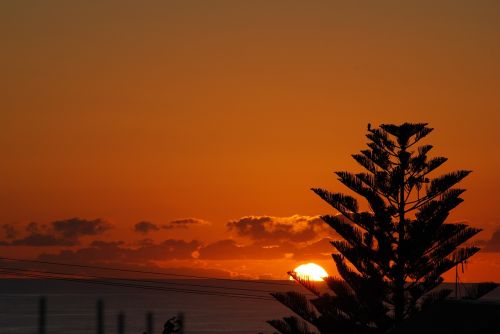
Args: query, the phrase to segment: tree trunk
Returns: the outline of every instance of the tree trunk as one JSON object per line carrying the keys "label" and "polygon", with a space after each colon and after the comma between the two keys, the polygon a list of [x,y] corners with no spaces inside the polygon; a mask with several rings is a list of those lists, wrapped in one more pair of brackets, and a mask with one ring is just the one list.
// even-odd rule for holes
{"label": "tree trunk", "polygon": [[400,154],[400,169],[399,192],[399,201],[398,206],[399,214],[398,237],[398,250],[397,257],[398,261],[397,266],[397,276],[395,282],[395,323],[397,327],[404,319],[405,299],[405,279],[404,275],[405,269],[404,249],[405,231],[404,225],[405,223],[405,174],[407,166],[407,153],[405,147],[402,147]]}

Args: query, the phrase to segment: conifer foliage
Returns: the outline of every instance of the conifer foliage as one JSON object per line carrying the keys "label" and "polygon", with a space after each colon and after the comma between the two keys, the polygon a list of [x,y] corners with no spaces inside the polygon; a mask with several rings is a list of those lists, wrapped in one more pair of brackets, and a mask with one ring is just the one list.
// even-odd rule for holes
{"label": "conifer foliage", "polygon": [[313,284],[291,272],[292,277],[316,296],[308,300],[305,295],[297,292],[273,293],[274,297],[297,315],[267,322],[281,333],[354,333],[359,334],[384,333],[397,329],[399,324],[426,307],[447,297],[451,291],[442,289],[434,290],[443,280],[442,275],[457,265],[464,262],[480,249],[463,244],[481,230],[462,224],[445,222],[450,212],[464,200],[460,197],[464,190],[454,187],[471,172],[463,169],[435,177],[433,172],[448,160],[443,157],[427,157],[432,145],[420,145],[421,140],[434,130],[425,123],[405,123],[400,125],[383,124],[378,128],[368,127],[368,149],[352,156],[366,171],[358,173],[336,172],[339,181],[367,202],[369,210],[360,212],[357,199],[351,196],[316,188],[311,189],[339,213],[321,217],[343,240],[331,242],[335,250],[332,256],[340,276],[324,278],[330,293],[320,292]]}

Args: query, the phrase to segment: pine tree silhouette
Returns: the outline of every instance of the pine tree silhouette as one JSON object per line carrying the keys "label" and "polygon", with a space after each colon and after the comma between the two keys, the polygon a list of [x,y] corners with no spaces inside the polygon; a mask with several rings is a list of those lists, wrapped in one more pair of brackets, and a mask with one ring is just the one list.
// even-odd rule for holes
{"label": "pine tree silhouette", "polygon": [[471,171],[460,170],[432,178],[431,174],[448,159],[441,157],[430,158],[426,155],[432,149],[432,145],[416,145],[433,130],[424,123],[405,123],[400,125],[382,124],[378,129],[368,125],[368,148],[352,156],[367,171],[362,173],[337,172],[338,180],[368,202],[369,211],[361,212],[354,197],[317,188],[311,189],[340,213],[336,215],[326,215],[321,218],[340,235],[343,240],[331,242],[336,251],[332,256],[340,276],[325,278],[328,287],[333,293],[320,293],[314,284],[298,276],[293,272],[289,273],[294,279],[314,294],[315,298],[308,300],[305,295],[297,292],[273,293],[274,297],[298,315],[267,322],[281,333],[311,333],[310,328],[315,328],[321,333],[383,333],[395,329],[408,318],[426,307],[447,297],[451,291],[443,289],[432,291],[443,282],[442,274],[471,257],[480,248],[462,245],[481,230],[462,224],[445,223],[450,211],[464,201],[460,197],[464,190],[453,187],[467,176]]}

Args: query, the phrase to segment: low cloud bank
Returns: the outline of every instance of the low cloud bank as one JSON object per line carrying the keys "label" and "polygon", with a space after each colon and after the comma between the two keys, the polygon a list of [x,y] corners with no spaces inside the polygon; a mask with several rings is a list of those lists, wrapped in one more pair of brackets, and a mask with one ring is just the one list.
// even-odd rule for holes
{"label": "low cloud bank", "polygon": [[2,226],[7,241],[0,242],[0,245],[7,246],[33,246],[37,247],[56,246],[72,246],[79,245],[81,237],[90,236],[97,236],[101,235],[108,230],[112,228],[112,225],[101,219],[90,220],[78,218],[72,218],[68,219],[53,221],[47,225],[33,222],[28,224],[25,228],[24,232],[20,232],[13,224],[5,224]]}
{"label": "low cloud bank", "polygon": [[318,216],[308,216],[294,215],[289,217],[257,216],[247,216],[227,223],[228,230],[233,231],[240,237],[246,237],[253,240],[266,241],[271,241],[308,242],[317,240],[332,233],[332,229]]}

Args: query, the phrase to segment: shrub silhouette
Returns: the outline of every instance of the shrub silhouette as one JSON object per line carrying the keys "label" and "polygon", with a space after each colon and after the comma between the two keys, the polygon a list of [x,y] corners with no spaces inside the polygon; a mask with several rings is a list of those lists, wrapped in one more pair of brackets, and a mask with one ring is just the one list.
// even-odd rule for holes
{"label": "shrub silhouette", "polygon": [[335,172],[340,182],[368,202],[369,211],[360,212],[356,198],[347,195],[316,188],[311,189],[340,214],[322,216],[323,220],[341,236],[343,240],[331,242],[336,251],[332,256],[340,276],[324,278],[328,287],[334,294],[321,293],[314,284],[290,272],[293,278],[316,296],[309,301],[305,295],[297,292],[273,293],[274,297],[298,315],[267,322],[281,333],[311,333],[311,326],[321,333],[383,333],[396,328],[408,318],[426,307],[447,297],[451,291],[443,289],[433,290],[443,282],[442,274],[465,261],[480,249],[476,247],[462,245],[481,230],[462,224],[445,223],[450,211],[463,201],[460,197],[465,190],[453,187],[467,176],[471,171],[461,170],[434,177],[430,175],[448,159],[441,157],[428,158],[432,145],[416,145],[433,130],[424,123],[384,124],[377,128],[368,127],[369,148],[352,156],[366,171],[361,173]]}

